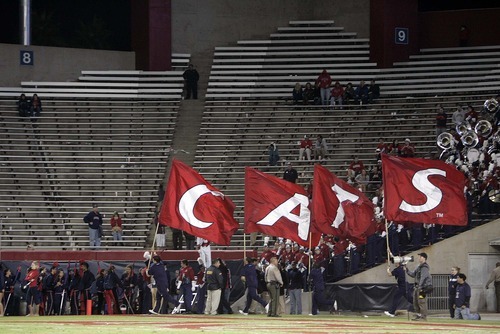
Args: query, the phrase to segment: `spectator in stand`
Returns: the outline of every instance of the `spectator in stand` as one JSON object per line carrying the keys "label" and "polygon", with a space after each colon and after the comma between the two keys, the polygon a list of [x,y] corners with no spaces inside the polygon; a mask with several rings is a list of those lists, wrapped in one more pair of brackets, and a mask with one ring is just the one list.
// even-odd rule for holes
{"label": "spectator in stand", "polygon": [[469,37],[470,33],[469,30],[466,25],[461,25],[459,32],[459,46],[462,47],[467,47],[469,43]]}
{"label": "spectator in stand", "polygon": [[102,216],[99,212],[98,206],[94,204],[93,206],[93,210],[88,213],[84,218],[84,222],[88,225],[89,229],[89,241],[91,249],[99,248],[101,244],[101,234],[103,221]]}
{"label": "spectator in stand", "polygon": [[467,121],[474,129],[474,127],[478,120],[479,115],[478,114],[471,105],[468,105],[467,107],[467,111],[465,117],[465,121]]}
{"label": "spectator in stand", "polygon": [[116,241],[121,241],[122,239],[122,220],[117,211],[113,212],[113,216],[110,221],[111,226],[112,230],[113,240]]}
{"label": "spectator in stand", "polygon": [[20,95],[20,96],[17,103],[18,107],[19,116],[22,117],[26,117],[30,116],[31,108],[31,104],[29,100],[24,93]]}
{"label": "spectator in stand", "polygon": [[361,104],[366,104],[368,103],[368,99],[369,89],[368,85],[366,85],[365,81],[361,80],[359,85],[355,90],[355,103],[361,102]]}
{"label": "spectator in stand", "polygon": [[314,104],[317,105],[321,105],[322,102],[321,97],[321,89],[319,85],[319,83],[315,83],[314,90]]}
{"label": "spectator in stand", "polygon": [[346,86],[345,90],[344,91],[344,95],[343,102],[346,102],[344,103],[349,104],[349,101],[351,101],[355,99],[355,91],[353,87],[351,82],[349,82]]}
{"label": "spectator in stand", "polygon": [[401,156],[401,153],[402,145],[400,144],[398,139],[394,139],[393,141],[388,147],[387,153],[394,156]]}
{"label": "spectator in stand", "polygon": [[455,303],[454,305],[455,309],[455,315],[454,319],[475,320],[481,320],[481,316],[477,313],[476,314],[470,313],[470,306],[471,290],[470,286],[466,282],[466,275],[460,272],[457,276],[457,281]]}
{"label": "spectator in stand", "polygon": [[186,241],[186,250],[194,250],[195,248],[195,241],[196,237],[190,234],[185,231],[183,231],[183,234]]}
{"label": "spectator in stand", "polygon": [[171,227],[172,232],[173,244],[173,249],[176,250],[182,250],[183,246],[183,234],[182,230],[181,230],[174,228]]}
{"label": "spectator in stand", "polygon": [[39,117],[42,111],[42,104],[37,94],[33,94],[31,101],[30,114],[30,115],[32,118],[37,117]]}
{"label": "spectator in stand", "polygon": [[460,124],[465,120],[465,117],[466,113],[460,105],[458,105],[456,110],[452,115],[452,122],[454,126],[455,127]]}
{"label": "spectator in stand", "polygon": [[186,99],[190,99],[192,93],[193,99],[197,99],[197,84],[199,80],[199,74],[192,64],[189,64],[187,69],[183,74],[186,92]]}
{"label": "spectator in stand", "polygon": [[287,165],[287,167],[284,173],[283,178],[283,179],[293,183],[297,183],[296,182],[298,178],[298,174],[297,171],[293,168],[290,162],[288,162]]}
{"label": "spectator in stand", "polygon": [[344,88],[342,86],[339,82],[340,81],[336,81],[331,91],[331,103],[330,103],[332,106],[339,105],[342,110],[344,92]]}
{"label": "spectator in stand", "polygon": [[303,91],[302,87],[300,83],[296,83],[294,88],[292,92],[293,103],[294,105],[298,105],[299,103],[303,103],[304,98]]}
{"label": "spectator in stand", "polygon": [[348,168],[348,177],[352,179],[354,179],[356,175],[360,174],[363,169],[364,169],[364,165],[362,161],[358,159],[358,156],[353,156],[352,159],[353,159],[350,164]]}
{"label": "spectator in stand", "polygon": [[355,182],[356,182],[363,193],[366,193],[370,180],[370,178],[368,174],[367,173],[366,169],[362,169],[361,172],[362,173],[357,174],[355,178]]}
{"label": "spectator in stand", "polygon": [[368,186],[368,190],[373,191],[374,191],[380,188],[382,184],[382,172],[378,167],[378,165],[376,165],[370,170],[369,177],[370,182]]}
{"label": "spectator in stand", "polygon": [[405,138],[405,143],[403,147],[401,149],[401,157],[411,158],[415,157],[415,149],[413,145],[412,146],[411,141],[408,137],[406,140]]}
{"label": "spectator in stand", "polygon": [[324,69],[320,75],[318,77],[316,81],[317,86],[320,88],[321,102],[322,105],[327,105],[329,104],[330,96],[330,88],[332,81],[331,77],[328,73],[326,69]]}
{"label": "spectator in stand", "polygon": [[300,147],[299,150],[299,160],[304,160],[304,158],[307,158],[310,162],[311,158],[311,155],[313,144],[311,140],[309,139],[307,135],[305,135],[303,139],[299,142]]}
{"label": "spectator in stand", "polygon": [[310,82],[307,82],[305,86],[302,95],[303,93],[303,103],[307,105],[308,104],[311,102],[315,103],[314,102],[315,92],[314,86],[313,88]]}
{"label": "spectator in stand", "polygon": [[438,109],[436,117],[436,137],[437,137],[442,133],[446,132],[447,130],[447,115],[444,110],[444,108],[440,105],[438,105]]}
{"label": "spectator in stand", "polygon": [[318,135],[313,145],[314,149],[314,156],[316,160],[325,160],[328,153],[328,147],[326,141],[322,136],[323,135]]}
{"label": "spectator in stand", "polygon": [[376,150],[377,156],[377,160],[380,160],[380,155],[384,153],[387,154],[388,152],[388,145],[385,143],[383,138],[379,138],[379,142],[377,145]]}
{"label": "spectator in stand", "polygon": [[275,142],[273,142],[268,146],[269,164],[271,166],[276,166],[280,158],[279,153],[279,151]]}
{"label": "spectator in stand", "polygon": [[368,98],[368,102],[371,103],[376,100],[380,97],[380,87],[379,85],[375,83],[375,80],[371,80],[371,82],[369,86]]}

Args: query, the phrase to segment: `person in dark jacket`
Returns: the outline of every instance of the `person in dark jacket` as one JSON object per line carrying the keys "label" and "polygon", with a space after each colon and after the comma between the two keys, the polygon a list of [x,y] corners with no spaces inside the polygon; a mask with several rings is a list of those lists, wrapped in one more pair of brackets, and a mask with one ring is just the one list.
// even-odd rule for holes
{"label": "person in dark jacket", "polygon": [[104,303],[105,299],[104,292],[104,287],[105,271],[106,270],[102,269],[98,272],[95,283],[95,288],[96,292],[95,293],[97,297],[97,308],[96,310],[98,315],[104,315]]}
{"label": "person in dark jacket", "polygon": [[156,295],[156,304],[154,309],[149,310],[150,313],[155,314],[161,314],[166,307],[166,303],[169,302],[177,306],[179,305],[179,302],[172,297],[168,292],[168,288],[170,283],[170,280],[162,260],[157,254],[152,257],[152,262],[147,272],[147,276],[153,276],[155,281],[157,290]]}
{"label": "person in dark jacket", "polygon": [[218,258],[220,264],[219,269],[222,274],[223,282],[221,288],[221,293],[220,302],[217,310],[218,314],[224,314],[224,308],[226,309],[228,314],[234,314],[229,303],[229,297],[231,289],[231,273],[229,269],[221,258]]}
{"label": "person in dark jacket", "polygon": [[103,279],[104,296],[107,306],[108,314],[112,315],[119,312],[117,289],[118,287],[123,288],[122,282],[118,276],[115,271],[115,268],[112,264],[105,273],[104,280]]}
{"label": "person in dark jacket", "polygon": [[17,103],[18,107],[19,116],[22,117],[28,117],[30,114],[31,109],[31,105],[30,101],[26,96],[24,93],[20,95],[20,96]]}
{"label": "person in dark jacket", "polygon": [[245,260],[245,265],[242,270],[240,275],[243,283],[246,284],[247,290],[247,295],[246,304],[244,310],[239,310],[240,313],[244,315],[248,315],[249,308],[253,300],[254,300],[261,304],[267,310],[269,305],[257,294],[258,282],[257,273],[256,269],[254,265],[254,259],[247,257]]}
{"label": "person in dark jacket", "polygon": [[415,278],[415,286],[413,298],[413,305],[415,310],[417,314],[412,320],[419,321],[426,321],[428,313],[427,300],[426,295],[427,297],[428,290],[427,292],[428,287],[432,286],[432,281],[430,272],[430,268],[426,261],[428,257],[426,253],[419,253],[419,264],[417,268],[413,271],[409,271],[407,267],[405,266],[406,273],[411,277]]}
{"label": "person in dark jacket", "polygon": [[92,284],[95,280],[95,276],[89,269],[89,264],[86,262],[82,262],[80,265],[80,269],[82,273],[78,288],[81,297],[80,298],[83,303],[83,307],[80,308],[86,311],[82,314],[86,314],[87,300],[91,300],[92,297],[90,291]]}
{"label": "person in dark jacket", "polygon": [[406,277],[405,272],[402,266],[398,262],[395,267],[391,272],[390,268],[387,268],[387,272],[389,276],[394,276],[397,282],[397,290],[393,298],[392,305],[389,311],[385,311],[384,314],[390,317],[395,317],[395,313],[401,299],[403,297],[407,300],[406,293]]}
{"label": "person in dark jacket", "polygon": [[54,309],[56,315],[65,315],[65,305],[67,298],[67,290],[68,286],[67,277],[62,269],[58,269],[58,273],[55,284],[54,291]]}
{"label": "person in dark jacket", "polygon": [[197,99],[197,84],[199,80],[199,74],[192,64],[188,64],[188,68],[183,74],[184,81],[185,83],[186,95],[186,99],[190,99],[191,98],[191,94],[193,95],[193,99]]}
{"label": "person in dark jacket", "polygon": [[290,297],[290,314],[302,314],[302,306],[301,299],[302,299],[301,295],[303,287],[303,275],[301,271],[297,268],[297,264],[295,261],[291,263],[291,267],[288,271],[288,275],[289,281],[288,289]]}
{"label": "person in dark jacket", "polygon": [[124,272],[121,277],[121,281],[123,285],[125,302],[129,308],[127,309],[127,313],[133,313],[132,307],[133,301],[134,292],[137,285],[137,276],[135,273],[132,265],[127,265]]}
{"label": "person in dark jacket", "polygon": [[449,303],[449,307],[450,317],[453,319],[455,316],[455,309],[454,307],[456,294],[457,282],[458,275],[460,271],[460,267],[455,266],[451,268],[451,272],[449,276],[448,287]]}
{"label": "person in dark jacket", "polygon": [[99,212],[97,205],[93,205],[93,210],[88,213],[83,219],[86,224],[88,225],[89,229],[89,241],[91,249],[100,247],[101,243],[101,234],[103,222],[102,216]]}
{"label": "person in dark jacket", "polygon": [[56,282],[58,276],[58,272],[57,267],[53,266],[50,271],[50,272],[46,277],[44,281],[43,288],[46,305],[46,309],[44,315],[52,315],[54,311],[54,290]]}
{"label": "person in dark jacket", "polygon": [[205,275],[207,287],[207,297],[205,311],[205,315],[216,315],[218,306],[219,306],[221,294],[223,283],[223,275],[219,268],[221,263],[219,259],[217,259],[212,262],[212,264],[206,271],[206,275]]}
{"label": "person in dark jacket", "polygon": [[455,304],[454,306],[455,310],[455,315],[454,319],[475,320],[481,320],[481,315],[477,314],[470,313],[470,306],[471,290],[470,286],[466,282],[466,275],[460,272],[457,276],[457,282]]}
{"label": "person in dark jacket", "polygon": [[311,315],[317,315],[319,310],[319,305],[326,305],[331,307],[333,303],[330,301],[326,300],[324,292],[325,288],[323,274],[319,265],[320,264],[315,263],[309,275],[309,279],[313,290]]}

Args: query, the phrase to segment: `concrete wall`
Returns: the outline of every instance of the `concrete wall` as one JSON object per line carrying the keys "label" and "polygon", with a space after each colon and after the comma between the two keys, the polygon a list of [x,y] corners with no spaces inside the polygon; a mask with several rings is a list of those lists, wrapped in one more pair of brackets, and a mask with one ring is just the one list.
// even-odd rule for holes
{"label": "concrete wall", "polygon": [[268,38],[270,33],[275,32],[277,27],[288,26],[289,20],[335,20],[337,26],[344,26],[347,31],[358,32],[361,37],[369,37],[369,8],[370,0],[348,1],[281,0],[277,1],[261,0],[244,1],[226,0],[172,0],[172,38],[173,52],[191,53],[195,58],[199,55],[206,55],[213,50],[215,46],[222,46],[233,45],[239,40]]}
{"label": "concrete wall", "polygon": [[[489,241],[500,238],[500,219],[499,219],[469,231],[424,248],[416,252],[409,254],[417,258],[416,254],[423,251],[427,253],[429,257],[428,262],[431,269],[431,274],[449,274],[452,266],[457,266],[461,268],[461,272],[465,273],[468,278],[467,280],[472,289],[471,309],[483,311],[491,304],[491,292],[494,291],[491,285],[489,290],[484,289],[485,284],[489,277],[490,273],[494,268],[494,263],[500,261],[500,249],[489,245]],[[340,284],[381,283],[386,284],[395,283],[394,278],[388,276],[386,272],[387,266],[381,265],[374,268],[338,282]],[[417,266],[416,262],[407,264],[409,268],[413,269]]]}
{"label": "concrete wall", "polygon": [[[21,81],[75,81],[80,75],[81,70],[131,70],[135,69],[135,53],[129,52],[65,48],[34,46],[26,46],[11,44],[0,44],[0,86],[19,86]],[[20,65],[20,50],[30,50],[34,52],[34,65],[30,66],[26,65]]]}

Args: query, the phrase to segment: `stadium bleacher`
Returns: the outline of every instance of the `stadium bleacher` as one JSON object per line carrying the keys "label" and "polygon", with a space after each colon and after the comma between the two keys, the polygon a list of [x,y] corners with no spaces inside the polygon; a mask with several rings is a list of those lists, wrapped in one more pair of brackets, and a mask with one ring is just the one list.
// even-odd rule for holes
{"label": "stadium bleacher", "polygon": [[[88,229],[82,218],[96,204],[105,216],[103,248],[143,249],[152,230],[158,198],[158,187],[164,175],[183,87],[182,68],[188,64],[190,55],[173,54],[174,71],[162,72],[122,71],[83,71],[77,82],[22,82],[20,87],[0,88],[0,120],[3,134],[0,140],[2,155],[0,165],[0,200],[1,248],[25,248],[29,245],[37,249],[83,250],[89,248]],[[42,100],[43,108],[42,115],[35,120],[18,117],[16,102],[22,92],[29,97],[36,92]],[[123,241],[113,242],[109,220],[114,211],[119,212],[123,220]]]}

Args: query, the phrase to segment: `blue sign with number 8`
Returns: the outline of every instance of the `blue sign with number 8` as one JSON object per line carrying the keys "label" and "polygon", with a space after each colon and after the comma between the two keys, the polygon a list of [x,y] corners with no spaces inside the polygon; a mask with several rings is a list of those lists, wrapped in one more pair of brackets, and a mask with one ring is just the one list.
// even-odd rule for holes
{"label": "blue sign with number 8", "polygon": [[20,65],[34,65],[34,52],[32,51],[21,50],[20,53]]}

